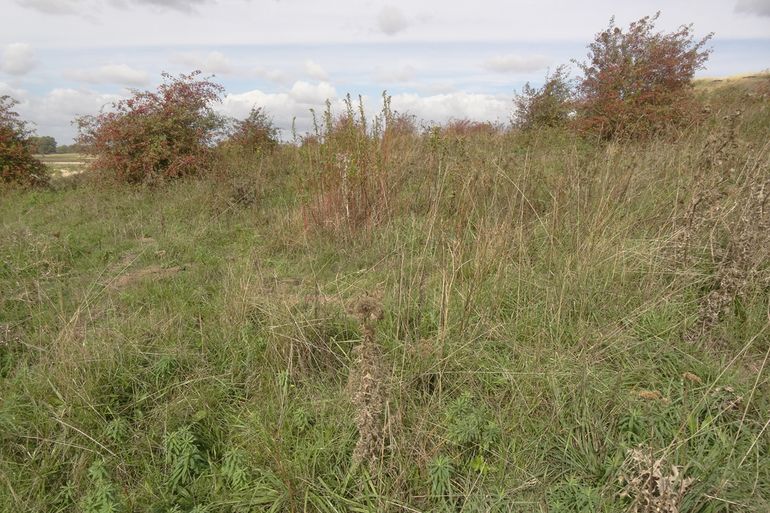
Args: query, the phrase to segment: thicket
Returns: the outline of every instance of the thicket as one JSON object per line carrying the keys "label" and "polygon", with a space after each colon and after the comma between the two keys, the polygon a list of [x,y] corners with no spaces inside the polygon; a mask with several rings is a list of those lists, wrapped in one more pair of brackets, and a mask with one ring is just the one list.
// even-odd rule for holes
{"label": "thicket", "polygon": [[571,116],[575,108],[574,101],[574,92],[568,76],[568,69],[566,65],[561,65],[552,73],[548,73],[545,78],[545,82],[540,88],[536,88],[526,83],[520,93],[516,94],[514,98],[515,116],[513,122],[515,127],[525,130],[548,127],[552,128],[565,126],[570,122]]}
{"label": "thicket", "polygon": [[525,129],[570,125],[582,133],[605,139],[614,139],[628,137],[651,137],[664,131],[683,127],[699,119],[701,110],[692,90],[692,80],[695,72],[704,67],[711,50],[705,47],[713,34],[695,40],[692,25],[682,26],[675,32],[657,32],[655,26],[660,13],[633,21],[625,30],[617,26],[613,17],[605,30],[597,34],[589,46],[586,61],[573,60],[583,75],[571,82],[565,66],[561,66],[552,74],[547,75],[544,86],[536,89],[527,84],[514,100],[517,112],[514,124]]}
{"label": "thicket", "polygon": [[225,146],[234,147],[238,147],[250,151],[269,152],[275,149],[279,142],[279,129],[274,125],[273,121],[267,112],[262,107],[253,107],[246,118],[241,120],[233,120],[229,135],[224,143]]}
{"label": "thicket", "polygon": [[31,139],[32,132],[14,109],[18,102],[8,95],[0,97],[0,181],[4,183],[11,183],[24,186],[40,186],[48,183],[48,178],[46,166],[33,156],[34,145]]}
{"label": "thicket", "polygon": [[711,51],[705,47],[712,35],[708,35],[699,40],[694,39],[692,25],[683,26],[673,33],[655,32],[655,24],[661,13],[634,21],[624,32],[611,18],[608,28],[598,34],[589,47],[588,60],[577,64],[583,75],[577,87],[578,125],[580,129],[597,134],[605,139],[627,136],[649,136],[671,127],[681,127],[693,121],[700,112],[692,92],[692,79],[696,71],[704,66]]}
{"label": "thicket", "polygon": [[224,120],[213,109],[213,104],[221,100],[224,88],[197,72],[176,77],[163,73],[164,82],[154,91],[133,91],[131,97],[114,103],[108,111],[94,116],[84,116],[77,119],[79,131],[78,144],[83,146],[87,152],[97,156],[91,167],[96,171],[108,175],[123,183],[154,183],[168,179],[203,173],[211,169],[213,147],[224,125]]}

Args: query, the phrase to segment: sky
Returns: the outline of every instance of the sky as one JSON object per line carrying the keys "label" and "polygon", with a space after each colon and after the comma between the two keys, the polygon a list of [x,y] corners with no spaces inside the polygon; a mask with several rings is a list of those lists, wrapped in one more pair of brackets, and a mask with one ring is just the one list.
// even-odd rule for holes
{"label": "sky", "polygon": [[619,26],[661,10],[658,28],[667,31],[692,22],[697,38],[713,32],[711,59],[698,76],[726,76],[770,69],[770,0],[478,0],[462,2],[443,0],[111,0],[0,0],[0,95],[10,95],[20,102],[16,110],[35,126],[39,135],[53,135],[61,145],[70,143],[77,132],[71,122],[78,115],[93,114],[136,89],[154,89],[164,71],[175,74],[201,70],[228,90],[218,110],[231,116],[244,118],[252,107],[264,107],[287,137],[294,118],[299,133],[310,129],[311,109],[321,110],[327,97],[338,110],[344,94],[362,95],[370,113],[378,109],[383,89],[389,92],[394,110],[412,113],[425,122],[444,122],[455,117],[506,123],[511,118],[513,94],[527,82],[538,85],[555,66],[586,58],[586,46],[613,16]]}

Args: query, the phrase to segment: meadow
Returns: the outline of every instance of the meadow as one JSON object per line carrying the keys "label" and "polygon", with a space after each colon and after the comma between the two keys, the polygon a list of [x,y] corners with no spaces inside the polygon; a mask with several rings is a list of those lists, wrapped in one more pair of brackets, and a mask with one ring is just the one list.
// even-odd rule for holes
{"label": "meadow", "polygon": [[8,189],[0,199],[0,511],[295,512],[765,512],[770,510],[770,333],[770,148],[770,77],[697,85],[706,112],[701,122],[648,139],[602,141],[557,128],[525,131],[468,123],[419,130],[410,125],[382,134],[352,107],[348,125],[328,126],[325,138],[253,153],[224,147],[211,174],[171,181],[159,187],[114,184],[93,173],[54,177],[48,189]]}
{"label": "meadow", "polygon": [[80,173],[86,170],[89,163],[94,159],[88,155],[76,153],[64,153],[58,154],[36,155],[36,158],[45,164],[53,177],[66,177]]}

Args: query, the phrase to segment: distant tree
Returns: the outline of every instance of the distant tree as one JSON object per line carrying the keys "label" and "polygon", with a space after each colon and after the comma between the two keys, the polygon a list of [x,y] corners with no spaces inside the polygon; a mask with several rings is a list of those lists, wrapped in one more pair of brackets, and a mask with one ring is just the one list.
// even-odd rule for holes
{"label": "distant tree", "polygon": [[232,133],[228,140],[229,144],[233,144],[250,149],[272,150],[278,143],[278,128],[274,126],[272,119],[269,116],[261,107],[256,107],[251,109],[249,116],[242,120],[237,120],[233,122]]}
{"label": "distant tree", "polygon": [[57,154],[80,153],[84,153],[85,149],[83,145],[75,143],[70,145],[57,145],[56,152]]}
{"label": "distant tree", "polygon": [[45,185],[48,181],[48,177],[45,165],[33,156],[33,146],[30,142],[31,131],[26,122],[22,121],[14,108],[19,103],[8,96],[0,96],[0,182],[9,183],[14,183],[27,186]]}
{"label": "distant tree", "polygon": [[526,82],[520,94],[516,94],[514,98],[515,113],[514,124],[517,128],[530,129],[544,127],[554,127],[566,125],[574,108],[573,91],[569,81],[569,75],[566,65],[561,65],[552,73],[547,73],[543,87],[535,88]]}
{"label": "distant tree", "polygon": [[199,77],[200,71],[174,77],[166,73],[162,74],[164,81],[156,91],[132,91],[131,97],[112,104],[112,109],[95,116],[78,117],[79,136],[76,142],[84,147],[85,151],[97,157],[92,166],[95,170],[111,173],[120,181],[130,183],[154,183],[160,180],[196,174],[209,170],[212,163],[212,148],[224,125],[223,118],[214,112],[212,104],[221,100],[224,88],[206,78]]}
{"label": "distant tree", "polygon": [[57,147],[56,141],[53,137],[49,136],[33,136],[29,138],[30,142],[33,146],[35,153],[44,155],[56,153]]}
{"label": "distant tree", "polygon": [[588,61],[577,64],[584,74],[578,86],[579,123],[581,128],[606,138],[628,135],[649,135],[663,128],[689,122],[697,110],[694,106],[691,83],[695,71],[703,67],[711,51],[704,47],[713,35],[712,33],[699,40],[693,38],[692,25],[683,26],[671,33],[655,32],[655,24],[660,16],[660,12],[631,23],[626,31],[616,26],[612,17],[607,29],[598,34],[589,46]]}

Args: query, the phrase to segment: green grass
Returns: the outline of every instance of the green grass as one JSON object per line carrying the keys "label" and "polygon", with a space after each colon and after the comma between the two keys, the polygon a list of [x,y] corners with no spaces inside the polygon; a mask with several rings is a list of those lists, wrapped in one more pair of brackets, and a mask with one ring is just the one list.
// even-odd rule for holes
{"label": "green grass", "polygon": [[[670,141],[598,145],[561,133],[410,137],[393,141],[385,165],[391,189],[387,213],[370,225],[317,230],[306,209],[327,154],[361,151],[344,139],[328,147],[281,148],[274,155],[223,161],[234,172],[219,178],[180,181],[154,189],[102,185],[84,176],[56,180],[51,191],[3,191],[0,219],[0,511],[322,511],[625,511],[636,496],[622,497],[623,481],[635,478],[630,449],[640,447],[662,463],[664,477],[675,467],[692,482],[678,501],[679,512],[761,512],[770,509],[768,336],[767,254],[753,249],[764,261],[709,334],[693,344],[683,340],[720,268],[719,245],[739,233],[740,224],[728,213],[692,236],[692,262],[681,264],[672,245],[690,197],[707,183],[698,160],[707,139],[723,130],[720,112],[710,121]],[[347,382],[363,332],[351,307],[364,294],[378,298],[385,315],[376,325],[375,338],[383,353],[381,456],[371,468],[350,461],[360,434]],[[759,181],[770,176],[764,129],[770,124],[766,102],[748,102],[739,126],[738,139],[754,145],[727,156]],[[740,204],[741,177],[718,200],[723,207]]]}

